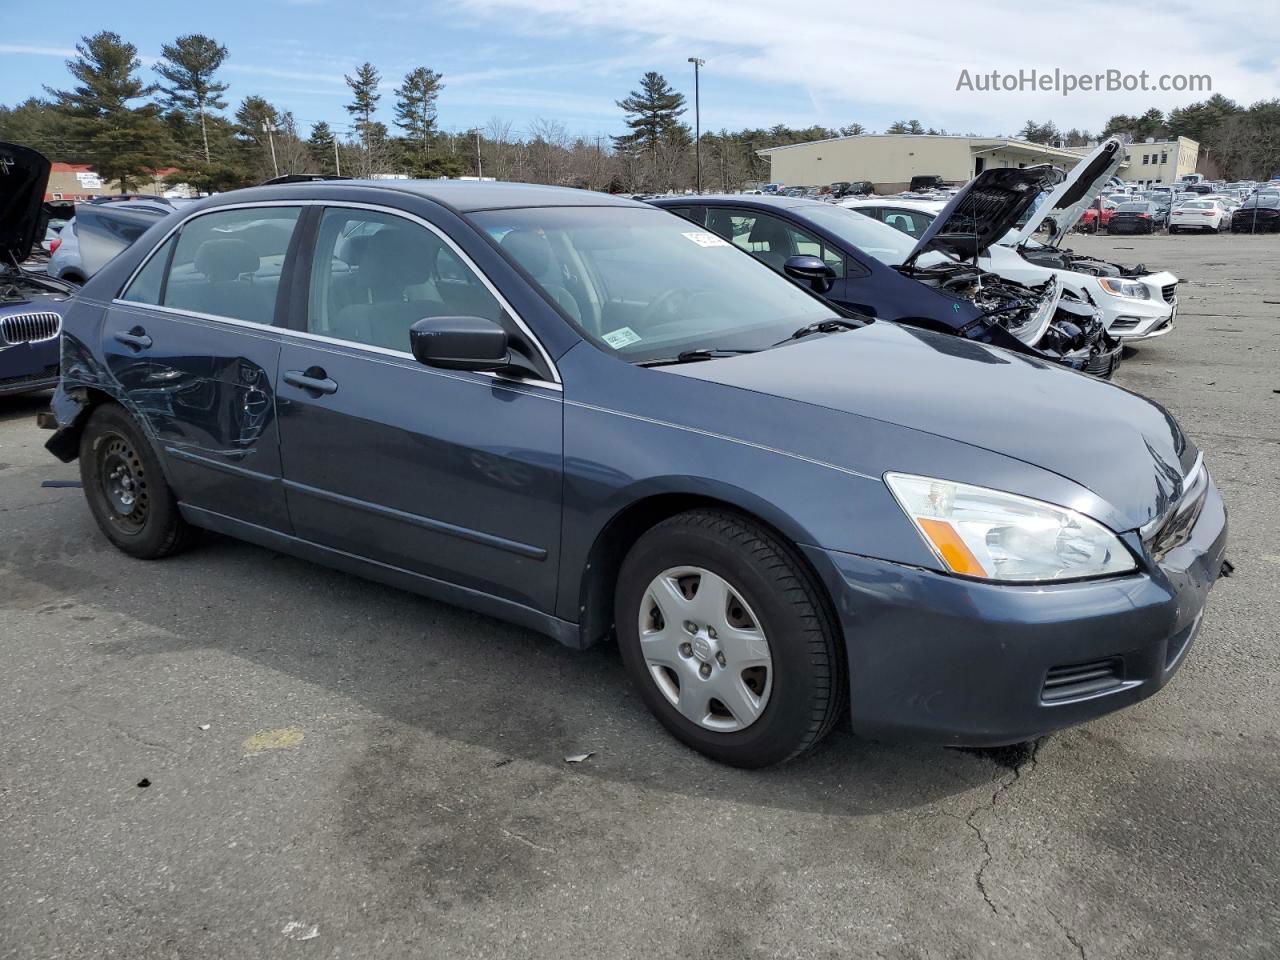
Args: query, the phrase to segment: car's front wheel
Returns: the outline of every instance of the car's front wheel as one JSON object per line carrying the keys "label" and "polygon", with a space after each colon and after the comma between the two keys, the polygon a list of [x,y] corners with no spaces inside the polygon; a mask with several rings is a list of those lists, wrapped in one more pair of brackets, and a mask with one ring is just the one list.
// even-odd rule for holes
{"label": "car's front wheel", "polygon": [[615,597],[616,624],[623,660],[647,705],[668,730],[687,745],[719,761],[743,767],[762,767],[788,760],[814,746],[832,727],[843,705],[846,683],[838,631],[816,581],[792,550],[760,525],[730,512],[708,509],[682,513],[655,526],[637,541],[622,564]]}
{"label": "car's front wheel", "polygon": [[79,462],[83,487],[92,515],[105,536],[119,549],[140,559],[158,559],[180,550],[189,539],[190,529],[183,519],[151,446],[133,419],[120,406],[105,403],[93,410],[81,436]]}

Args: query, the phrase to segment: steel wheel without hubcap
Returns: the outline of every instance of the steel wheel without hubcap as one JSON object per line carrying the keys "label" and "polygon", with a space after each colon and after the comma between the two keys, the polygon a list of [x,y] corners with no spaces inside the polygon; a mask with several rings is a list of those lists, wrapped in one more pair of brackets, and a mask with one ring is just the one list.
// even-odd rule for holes
{"label": "steel wheel without hubcap", "polygon": [[146,525],[150,504],[145,469],[141,460],[128,440],[117,434],[110,434],[104,438],[99,449],[99,479],[106,502],[112,514],[110,519],[125,533],[137,533]]}
{"label": "steel wheel without hubcap", "polygon": [[698,566],[685,566],[666,569],[649,583],[640,608],[638,628],[641,650],[651,678],[666,699],[688,720],[712,732],[734,732],[747,728],[758,719],[768,703],[772,687],[773,667],[769,644],[757,617],[737,590],[719,575]]}

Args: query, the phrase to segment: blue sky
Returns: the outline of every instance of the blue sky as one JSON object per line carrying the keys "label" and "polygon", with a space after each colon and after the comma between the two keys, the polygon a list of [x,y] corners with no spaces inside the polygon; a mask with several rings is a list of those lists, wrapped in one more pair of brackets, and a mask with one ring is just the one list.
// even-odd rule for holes
{"label": "blue sky", "polygon": [[11,103],[70,81],[63,63],[82,34],[114,28],[150,59],[179,32],[208,32],[231,49],[224,73],[234,103],[250,93],[265,96],[306,125],[321,120],[346,126],[344,74],[366,59],[381,69],[385,86],[380,119],[390,123],[394,87],[408,69],[425,64],[446,76],[438,111],[442,128],[461,130],[499,117],[520,131],[538,117],[562,121],[570,132],[589,136],[621,132],[621,115],[615,105],[649,68],[660,71],[692,100],[691,55],[707,59],[702,76],[703,127],[842,125],[855,120],[874,130],[906,117],[956,132],[1009,133],[1031,118],[1097,130],[1109,115],[1200,100],[1200,94],[1123,94],[981,93],[955,90],[960,71],[1031,69],[1090,72],[1108,68],[1211,74],[1215,91],[1245,102],[1275,96],[1280,84],[1280,21],[1263,2],[1219,2],[1210,17],[1197,3],[1173,0],[1162,7],[1158,30],[1121,56],[1114,41],[1115,7],[1100,0],[1049,5],[997,0],[967,19],[953,3],[917,0],[904,9],[827,8],[798,16],[773,0],[469,0],[462,4],[396,0],[353,5],[349,0],[226,0],[198,6],[130,0],[61,0],[56,17],[25,15],[15,0],[5,0],[0,17],[0,102]]}

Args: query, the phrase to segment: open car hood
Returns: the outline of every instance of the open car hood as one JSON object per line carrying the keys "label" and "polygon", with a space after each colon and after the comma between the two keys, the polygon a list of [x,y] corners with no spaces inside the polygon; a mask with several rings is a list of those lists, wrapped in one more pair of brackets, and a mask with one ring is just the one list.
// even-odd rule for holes
{"label": "open car hood", "polygon": [[1035,211],[1021,230],[1009,241],[1010,245],[1020,245],[1030,239],[1042,225],[1048,225],[1048,236],[1042,241],[1046,246],[1057,247],[1061,240],[1078,222],[1085,210],[1092,207],[1125,161],[1124,145],[1118,138],[1112,137],[1104,141],[1072,170],[1056,189]]}
{"label": "open car hood", "polygon": [[925,253],[937,251],[962,260],[975,259],[1007,233],[1030,207],[1039,195],[1062,181],[1063,173],[1048,164],[1025,168],[997,168],[984,171],[970,181],[943,209],[928,228],[904,263],[907,267]]}
{"label": "open car hood", "polygon": [[37,151],[17,144],[0,141],[0,261],[6,264],[20,263],[28,257],[43,222],[43,201],[51,166],[50,161]]}

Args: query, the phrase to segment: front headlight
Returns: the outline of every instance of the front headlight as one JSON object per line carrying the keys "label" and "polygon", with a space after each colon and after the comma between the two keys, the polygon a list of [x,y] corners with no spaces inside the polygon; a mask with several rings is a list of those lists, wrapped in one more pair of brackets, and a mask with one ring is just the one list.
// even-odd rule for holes
{"label": "front headlight", "polygon": [[1150,298],[1150,293],[1145,285],[1129,280],[1103,277],[1099,279],[1099,283],[1105,291],[1113,295],[1145,300]]}
{"label": "front headlight", "polygon": [[1137,568],[1132,554],[1111,530],[1074,510],[1016,495],[951,481],[887,472],[883,478],[897,501],[938,558],[953,573],[994,581],[1043,582],[1120,574]]}

